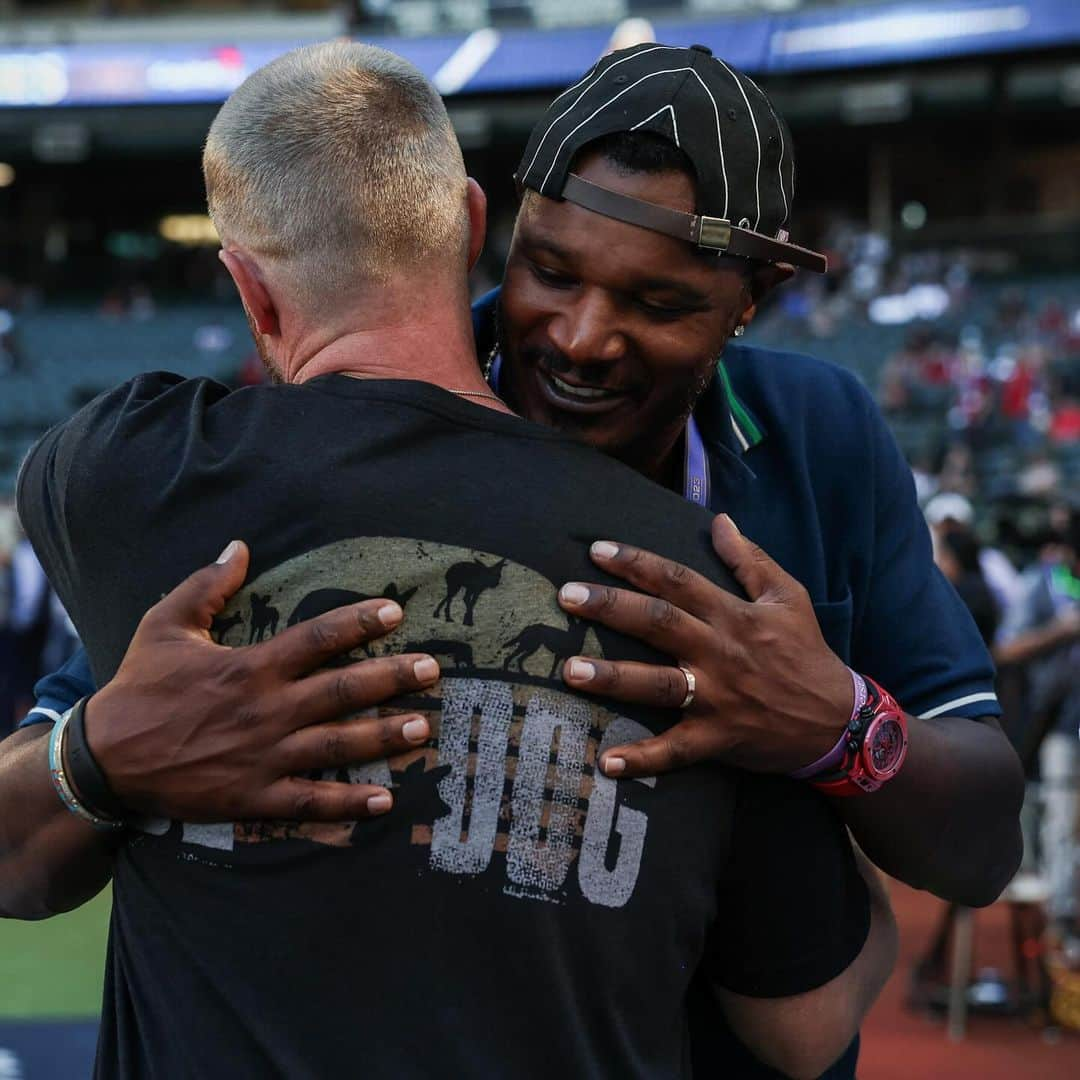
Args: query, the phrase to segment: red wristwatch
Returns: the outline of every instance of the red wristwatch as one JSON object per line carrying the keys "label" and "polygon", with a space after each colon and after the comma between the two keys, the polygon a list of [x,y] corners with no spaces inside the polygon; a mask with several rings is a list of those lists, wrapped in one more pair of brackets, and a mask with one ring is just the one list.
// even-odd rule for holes
{"label": "red wristwatch", "polygon": [[906,757],[908,742],[906,717],[894,698],[871,679],[861,675],[867,687],[867,700],[847,726],[838,749],[843,751],[843,757],[836,768],[808,779],[817,790],[832,796],[848,796],[874,792],[898,773]]}

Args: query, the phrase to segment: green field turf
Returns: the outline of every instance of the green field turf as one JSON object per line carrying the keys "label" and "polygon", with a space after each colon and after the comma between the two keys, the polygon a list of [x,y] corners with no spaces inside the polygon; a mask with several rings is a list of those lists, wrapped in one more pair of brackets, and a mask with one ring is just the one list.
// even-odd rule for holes
{"label": "green field turf", "polygon": [[92,901],[74,912],[38,922],[23,922],[0,918],[0,1019],[88,1018],[97,1016],[100,1010],[108,918],[111,904],[111,889],[107,889]]}

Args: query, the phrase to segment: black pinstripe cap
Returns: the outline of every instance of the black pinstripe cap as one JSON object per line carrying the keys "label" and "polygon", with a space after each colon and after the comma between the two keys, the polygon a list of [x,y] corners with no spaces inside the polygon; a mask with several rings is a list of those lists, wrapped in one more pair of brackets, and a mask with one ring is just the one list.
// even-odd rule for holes
{"label": "black pinstripe cap", "polygon": [[[787,228],[796,181],[791,134],[763,91],[749,78],[715,57],[703,45],[679,48],[650,43],[614,52],[601,59],[581,80],[555,99],[534,129],[515,177],[523,185],[553,199],[565,198],[609,216],[679,236],[703,247],[767,261],[786,261],[824,272],[825,257],[788,243]],[[618,197],[573,178],[569,166],[579,150],[604,135],[645,130],[670,140],[688,156],[696,172],[699,214],[690,225],[638,209],[652,205]],[[689,223],[691,215],[677,215]]]}

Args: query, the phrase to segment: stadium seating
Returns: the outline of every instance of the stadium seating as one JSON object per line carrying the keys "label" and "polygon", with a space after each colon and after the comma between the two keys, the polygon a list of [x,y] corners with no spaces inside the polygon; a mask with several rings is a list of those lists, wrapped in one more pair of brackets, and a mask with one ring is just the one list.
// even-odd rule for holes
{"label": "stadium seating", "polygon": [[145,371],[166,370],[186,375],[205,375],[229,382],[253,348],[243,311],[237,306],[204,306],[163,307],[144,319],[106,317],[92,309],[75,307],[48,307],[20,315],[15,333],[20,361],[17,370],[0,376],[0,495],[13,490],[16,470],[27,449],[44,430],[66,417],[98,393]]}

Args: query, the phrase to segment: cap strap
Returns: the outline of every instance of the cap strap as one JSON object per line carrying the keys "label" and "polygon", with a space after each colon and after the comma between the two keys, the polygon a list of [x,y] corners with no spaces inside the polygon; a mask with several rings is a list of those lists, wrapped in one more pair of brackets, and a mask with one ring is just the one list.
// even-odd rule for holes
{"label": "cap strap", "polygon": [[563,189],[562,197],[593,212],[670,236],[719,253],[766,262],[786,262],[820,273],[827,272],[827,262],[825,256],[793,244],[771,239],[720,218],[689,214],[634,198],[594,184],[570,172]]}

